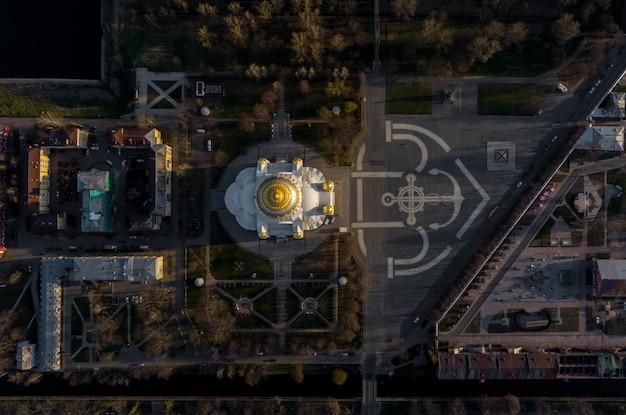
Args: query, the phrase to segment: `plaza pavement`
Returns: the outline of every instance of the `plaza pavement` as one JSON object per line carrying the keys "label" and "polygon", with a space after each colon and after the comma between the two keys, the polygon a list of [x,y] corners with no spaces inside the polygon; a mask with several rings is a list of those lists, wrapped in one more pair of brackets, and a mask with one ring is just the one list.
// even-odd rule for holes
{"label": "plaza pavement", "polygon": [[[543,102],[541,116],[483,116],[477,114],[478,84],[482,82],[531,83],[556,83],[556,71],[533,78],[500,78],[474,77],[445,79],[405,77],[387,78],[396,81],[407,80],[433,82],[436,97],[444,89],[456,89],[455,104],[435,101],[433,115],[385,115],[385,78],[368,77],[362,111],[367,132],[359,150],[352,174],[352,228],[358,239],[362,258],[370,271],[365,317],[365,363],[369,368],[371,359],[382,366],[400,350],[420,342],[431,342],[433,336],[423,331],[421,323],[435,305],[448,283],[458,274],[460,265],[470,259],[481,242],[508,213],[525,190],[527,183],[552,156],[551,149],[561,144],[574,126],[591,111],[626,64],[613,50],[609,55],[616,67],[606,77],[601,90],[592,95],[554,92]],[[513,169],[495,171],[487,169],[488,143],[506,143],[515,157]],[[417,315],[422,319],[417,325],[412,322]],[[454,208],[458,203],[460,207],[455,217]],[[524,186],[516,187],[519,180]],[[449,184],[455,179],[457,186]]]}

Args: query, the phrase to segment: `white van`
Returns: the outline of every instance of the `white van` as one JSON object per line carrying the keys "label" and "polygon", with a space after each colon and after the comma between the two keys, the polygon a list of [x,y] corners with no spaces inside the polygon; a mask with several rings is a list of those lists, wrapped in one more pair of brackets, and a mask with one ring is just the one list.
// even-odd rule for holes
{"label": "white van", "polygon": [[196,128],[196,133],[204,133],[206,132],[204,128],[198,128],[197,130]]}
{"label": "white van", "polygon": [[207,151],[210,152],[212,151],[212,141],[213,140],[209,139],[207,141]]}

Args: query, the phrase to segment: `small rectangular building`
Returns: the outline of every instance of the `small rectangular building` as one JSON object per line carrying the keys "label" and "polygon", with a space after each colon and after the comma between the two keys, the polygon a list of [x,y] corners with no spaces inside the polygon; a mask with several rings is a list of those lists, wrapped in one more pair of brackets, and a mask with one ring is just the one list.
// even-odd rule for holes
{"label": "small rectangular building", "polygon": [[36,366],[36,345],[27,341],[18,341],[16,348],[16,368],[19,370],[30,370]]}

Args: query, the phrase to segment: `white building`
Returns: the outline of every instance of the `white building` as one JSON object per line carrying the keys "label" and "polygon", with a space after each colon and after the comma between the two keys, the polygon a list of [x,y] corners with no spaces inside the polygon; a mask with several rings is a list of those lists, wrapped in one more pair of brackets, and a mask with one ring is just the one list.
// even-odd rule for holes
{"label": "white building", "polygon": [[237,176],[235,182],[228,187],[225,194],[225,204],[230,213],[234,215],[241,228],[257,232],[260,239],[265,239],[271,236],[284,237],[292,236],[297,239],[303,238],[304,231],[317,229],[323,224],[327,215],[333,215],[335,199],[333,182],[327,181],[320,170],[310,167],[304,167],[302,159],[296,158],[291,162],[281,161],[273,163],[264,158],[260,158],[256,166],[243,169]]}

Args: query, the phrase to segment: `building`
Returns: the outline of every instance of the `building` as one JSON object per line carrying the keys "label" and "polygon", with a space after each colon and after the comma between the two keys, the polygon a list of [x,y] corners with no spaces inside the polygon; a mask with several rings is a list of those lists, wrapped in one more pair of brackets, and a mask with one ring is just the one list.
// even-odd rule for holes
{"label": "building", "polygon": [[556,379],[558,371],[558,363],[556,354],[548,353],[533,353],[527,355],[528,367],[529,374],[528,379],[540,380],[547,379]]}
{"label": "building", "polygon": [[[143,174],[142,181],[146,181],[144,186],[147,190],[140,200],[142,203],[132,203],[127,199],[129,226],[129,231],[151,231],[160,229],[163,218],[171,216],[172,174],[172,149],[169,145],[163,144],[157,144],[149,147],[147,156],[148,162],[144,162]],[[132,184],[127,172],[127,189]],[[128,196],[131,192],[125,191]]]}
{"label": "building", "polygon": [[498,355],[499,379],[528,379],[528,371],[527,354],[518,354],[500,353]]}
{"label": "building", "polygon": [[624,119],[625,115],[625,92],[610,92],[598,107],[594,109],[590,115],[590,119],[594,120],[609,121],[620,121]]}
{"label": "building", "polygon": [[81,220],[81,232],[113,232],[112,216],[113,212],[112,208],[113,190],[113,176],[111,171],[107,171],[89,170],[91,171],[79,172],[77,176],[77,191],[81,192],[82,199]]}
{"label": "building", "polygon": [[610,126],[606,125],[600,126],[596,125],[590,127],[585,130],[576,143],[574,148],[581,150],[592,150],[607,151],[624,152],[624,127],[620,126]]}
{"label": "building", "polygon": [[449,353],[439,352],[438,357],[438,369],[437,374],[439,379],[473,380],[484,381],[491,379],[519,379],[556,379],[558,372],[558,355],[553,353],[504,353],[500,352],[470,353]]}
{"label": "building", "polygon": [[16,347],[16,368],[19,370],[29,370],[36,367],[36,345],[31,343],[27,341],[18,341]]}
{"label": "building", "polygon": [[62,297],[62,280],[66,279],[74,281],[142,281],[161,280],[163,276],[163,257],[133,256],[114,256],[106,257],[99,256],[95,257],[45,257],[41,259],[41,299],[38,323],[38,369],[45,371],[58,371],[62,369],[61,347],[63,334]]}
{"label": "building", "polygon": [[[112,147],[135,149],[134,154],[124,161],[130,165],[138,160],[133,169],[140,170],[141,180],[135,191],[125,194],[140,194],[141,203],[137,206],[127,200],[128,227],[129,231],[151,231],[160,229],[163,218],[171,216],[172,172],[173,163],[171,147],[162,143],[161,133],[158,129],[121,128],[110,130]],[[54,231],[65,229],[67,225],[66,214],[50,212],[51,200],[54,196],[51,185],[52,163],[56,150],[87,149],[89,137],[86,131],[76,128],[52,130],[37,130],[36,143],[27,150],[28,164],[25,191],[27,198],[27,210],[34,230],[45,231]],[[109,171],[90,171],[78,173],[76,186],[82,197],[80,227],[82,232],[113,232],[113,201],[114,191],[113,174]],[[130,170],[126,170],[127,178]],[[59,198],[58,187],[56,197]]]}
{"label": "building", "polygon": [[88,133],[86,130],[78,128],[67,128],[63,129],[36,129],[36,144],[40,146],[51,146],[59,148],[68,147],[76,147],[82,149],[86,149],[88,145]]}
{"label": "building", "polygon": [[162,144],[161,137],[161,133],[158,129],[152,128],[121,128],[110,130],[112,146],[117,147],[136,148],[149,147]]}
{"label": "building", "polygon": [[50,166],[50,148],[46,147],[29,147],[27,150],[27,185],[26,183],[27,210],[31,215],[44,214],[49,213],[50,203],[50,177],[51,173]]}
{"label": "building", "polygon": [[241,170],[232,184],[226,190],[224,198],[227,210],[235,216],[237,221],[242,228],[257,232],[259,239],[266,239],[272,236],[279,237],[293,236],[296,240],[304,237],[304,231],[318,229],[329,215],[333,215],[335,199],[333,182],[326,180],[322,172],[316,168],[303,166],[303,160],[297,157],[290,162],[279,160],[273,163],[265,158],[259,158],[256,168],[251,167]]}
{"label": "building", "polygon": [[454,380],[459,379],[467,379],[467,358],[466,354],[456,353],[440,353],[438,357],[438,379],[445,379]]}
{"label": "building", "polygon": [[626,259],[592,259],[593,264],[592,267],[593,278],[592,287],[592,295],[596,297],[620,297],[626,295]]}
{"label": "building", "polygon": [[467,379],[486,380],[498,378],[497,355],[488,353],[483,354],[475,353],[468,353],[467,355],[468,368],[467,375]]}

